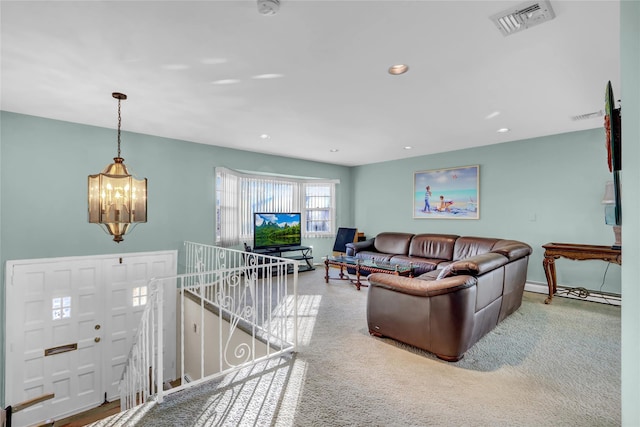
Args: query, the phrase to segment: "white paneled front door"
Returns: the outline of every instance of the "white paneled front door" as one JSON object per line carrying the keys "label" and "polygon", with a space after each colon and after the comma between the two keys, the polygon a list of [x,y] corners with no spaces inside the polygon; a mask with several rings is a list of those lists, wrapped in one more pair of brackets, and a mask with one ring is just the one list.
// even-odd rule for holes
{"label": "white paneled front door", "polygon": [[[142,312],[146,303],[146,286],[149,278],[176,275],[176,251],[155,253],[131,254],[119,256],[81,257],[15,261],[8,261],[6,272],[6,374],[5,395],[7,404],[12,405],[52,393],[54,397],[15,414],[13,420],[14,426],[31,425],[49,419],[57,419],[98,405],[106,399],[112,400],[118,397],[118,383]],[[175,310],[175,297],[167,304],[171,314]],[[171,300],[171,292],[166,292]]]}
{"label": "white paneled front door", "polygon": [[[134,339],[141,316],[144,310],[149,292],[147,288],[149,279],[176,275],[175,252],[155,255],[152,260],[147,256],[129,256],[121,263],[119,258],[103,260],[103,272],[106,284],[104,304],[108,308],[105,314],[105,333],[104,338],[109,344],[105,348],[105,380],[107,397],[109,401],[119,398],[119,391],[118,387],[130,349],[134,343]],[[165,289],[164,312],[168,330],[175,331],[169,334],[165,333],[165,378],[173,378],[168,371],[175,368],[176,341],[175,328],[176,293]]]}

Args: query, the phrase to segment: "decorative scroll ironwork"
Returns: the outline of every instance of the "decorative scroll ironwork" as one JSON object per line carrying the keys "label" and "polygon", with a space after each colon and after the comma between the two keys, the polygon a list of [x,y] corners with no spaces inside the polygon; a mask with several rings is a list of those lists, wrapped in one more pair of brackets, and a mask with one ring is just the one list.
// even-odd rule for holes
{"label": "decorative scroll ironwork", "polygon": [[[122,410],[129,408],[153,398],[162,403],[163,396],[207,380],[213,379],[254,363],[295,350],[297,337],[297,264],[291,260],[189,242],[185,242],[185,273],[174,277],[153,280],[149,284],[150,294],[138,330],[136,341],[130,352],[120,385]],[[176,378],[163,378],[163,292],[176,290],[181,294],[176,335],[180,337],[179,347],[181,364],[179,374],[182,384],[169,390],[164,390],[163,383]],[[193,355],[194,348],[185,348],[186,330],[198,333],[199,343],[191,343],[200,350],[199,366],[188,372],[185,368],[185,359]],[[199,309],[195,314],[192,303],[187,311],[186,299],[197,302]],[[218,355],[207,354],[204,349],[218,348]],[[215,370],[209,365],[212,358],[219,361]],[[188,316],[193,325],[185,325]],[[219,320],[209,322],[212,316]]]}

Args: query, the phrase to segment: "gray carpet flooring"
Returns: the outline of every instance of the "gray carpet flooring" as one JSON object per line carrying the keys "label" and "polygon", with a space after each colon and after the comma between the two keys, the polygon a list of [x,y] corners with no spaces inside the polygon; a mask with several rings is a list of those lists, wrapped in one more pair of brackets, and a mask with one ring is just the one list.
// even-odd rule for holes
{"label": "gray carpet flooring", "polygon": [[334,280],[324,284],[324,269],[299,274],[299,346],[296,354],[277,358],[237,372],[222,379],[168,396],[162,404],[149,404],[93,424],[94,427],[117,426],[500,426],[616,426],[621,424],[620,389],[620,307],[556,297],[551,305],[544,305],[544,295],[525,293],[522,307],[476,344],[458,363],[446,363],[425,352],[388,339],[371,337],[366,326],[367,287],[359,291],[344,281]]}

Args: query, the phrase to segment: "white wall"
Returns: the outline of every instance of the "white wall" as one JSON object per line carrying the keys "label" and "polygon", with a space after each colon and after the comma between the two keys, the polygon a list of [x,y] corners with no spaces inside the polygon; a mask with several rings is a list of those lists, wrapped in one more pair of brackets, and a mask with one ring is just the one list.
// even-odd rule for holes
{"label": "white wall", "polygon": [[[188,298],[184,298],[185,311],[184,316],[185,321],[183,329],[185,345],[185,373],[189,375],[193,381],[202,377],[200,357],[202,347],[201,337],[204,333],[204,376],[209,376],[247,361],[245,356],[253,354],[256,359],[267,355],[267,347],[262,341],[252,340],[251,336],[240,329],[234,328],[225,320],[221,320],[219,316],[206,309],[202,310],[199,304]],[[249,353],[236,354],[235,350],[244,348],[251,349]],[[226,358],[221,358],[221,346],[225,351]]]}

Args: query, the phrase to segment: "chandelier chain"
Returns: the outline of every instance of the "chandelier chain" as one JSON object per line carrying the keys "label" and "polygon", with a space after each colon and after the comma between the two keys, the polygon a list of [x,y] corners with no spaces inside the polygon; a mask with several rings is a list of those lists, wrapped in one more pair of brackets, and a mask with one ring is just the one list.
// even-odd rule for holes
{"label": "chandelier chain", "polygon": [[121,141],[121,99],[118,99],[118,125],[117,142],[118,150],[117,157],[120,158],[121,156],[121,147],[120,149]]}

